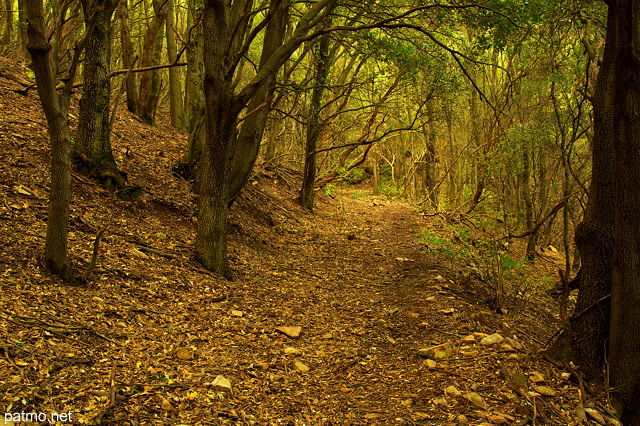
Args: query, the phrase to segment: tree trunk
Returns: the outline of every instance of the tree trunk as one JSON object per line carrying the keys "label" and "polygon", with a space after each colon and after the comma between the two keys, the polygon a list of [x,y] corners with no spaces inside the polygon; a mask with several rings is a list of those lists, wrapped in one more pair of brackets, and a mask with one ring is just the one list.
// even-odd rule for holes
{"label": "tree trunk", "polygon": [[314,191],[316,175],[316,159],[317,155],[315,152],[323,130],[324,122],[321,113],[324,94],[331,64],[330,65],[329,50],[330,38],[324,35],[317,44],[317,54],[315,57],[316,63],[314,81],[308,117],[305,151],[305,160],[302,187],[299,194],[298,201],[302,207],[312,212],[314,205]]}
{"label": "tree trunk", "polygon": [[[182,129],[183,125],[183,114],[182,93],[180,85],[180,72],[178,67],[172,67],[168,69],[169,75],[169,91],[170,113],[171,126]],[[168,0],[168,6],[166,22],[167,55],[169,62],[175,62],[177,58],[177,52],[175,30],[175,13],[174,0]]]}
{"label": "tree trunk", "polygon": [[206,0],[203,12],[204,56],[205,78],[204,83],[205,105],[205,120],[206,138],[200,166],[198,170],[199,192],[198,224],[195,245],[197,259],[204,267],[229,279],[233,276],[227,257],[227,241],[229,178],[237,118],[240,111],[236,107],[230,82],[226,75],[224,59],[229,35],[228,11],[224,0]]}
{"label": "tree trunk", "polygon": [[[123,66],[126,69],[130,69],[134,67],[135,58],[134,55],[134,48],[131,42],[130,28],[129,13],[127,4],[127,0],[120,0],[118,3],[118,15],[120,22],[120,32]],[[138,96],[136,84],[136,76],[132,73],[126,77],[125,85],[126,91],[126,102],[128,111],[137,115],[137,108]]]}
{"label": "tree trunk", "polygon": [[[437,209],[438,203],[438,198],[436,190],[436,139],[436,129],[433,120],[433,116],[431,116],[429,124],[424,126],[423,131],[425,138],[425,154],[424,159],[425,163],[424,174],[424,178],[425,188],[432,207]],[[428,110],[431,114],[431,105]]]}
{"label": "tree trunk", "polygon": [[14,18],[13,5],[13,0],[5,0],[5,26],[2,38],[0,40],[0,44],[4,50],[3,54],[7,54],[9,49],[11,48],[11,44],[13,37],[12,30],[13,32],[13,22]]}
{"label": "tree trunk", "polygon": [[[265,82],[261,89],[257,91],[248,104],[247,109],[248,116],[242,124],[233,158],[231,175],[230,192],[231,199],[235,199],[248,179],[259,152],[260,145],[271,106],[273,95],[275,90],[277,73],[273,73]],[[285,35],[288,21],[290,0],[283,0],[276,2],[271,2],[272,16],[266,28],[260,63],[261,68],[265,65],[275,51],[283,42]]]}
{"label": "tree trunk", "polygon": [[16,52],[17,59],[20,59],[29,55],[27,48],[28,41],[27,28],[26,0],[18,0],[18,16],[20,25],[19,26],[19,47]]}
{"label": "tree trunk", "polygon": [[377,150],[377,148],[373,148],[375,149],[373,157],[373,195],[377,195],[376,196],[380,194],[380,179],[379,160],[379,156]]}
{"label": "tree trunk", "polygon": [[[159,0],[153,0],[154,16],[145,34],[142,49],[140,67],[148,67],[153,65],[158,56],[158,39],[161,48],[162,38],[158,35],[166,17],[166,3],[159,3]],[[144,122],[150,125],[154,124],[155,105],[159,95],[157,92],[159,88],[158,79],[158,70],[147,72],[143,72],[140,78],[138,102],[138,114],[140,119]]]}
{"label": "tree trunk", "polygon": [[[613,50],[614,37],[613,33],[606,49],[593,100],[594,112],[594,128],[592,177],[588,201],[583,221],[576,229],[575,241],[582,259],[582,266],[573,282],[580,288],[571,324],[570,348],[572,352],[571,356],[581,367],[588,377],[595,379],[602,379],[602,367],[605,361],[605,350],[609,331],[610,315],[610,301],[605,299],[611,292],[611,262],[614,244],[613,236],[614,226],[614,181],[616,162],[614,151],[616,130],[614,125],[615,107],[613,93],[616,78],[614,67],[615,56]],[[613,17],[609,16],[610,26],[607,31],[613,31]],[[553,350],[563,349],[561,340]]]}
{"label": "tree trunk", "polygon": [[185,105],[183,110],[185,114],[184,122],[185,130],[189,135],[187,148],[183,164],[179,166],[181,175],[187,179],[191,179],[196,174],[197,164],[201,157],[205,139],[205,133],[202,129],[204,117],[203,77],[204,73],[202,39],[202,24],[200,18],[201,10],[197,1],[189,0],[187,15],[188,38],[186,51],[187,57],[187,64],[185,80]]}
{"label": "tree trunk", "polygon": [[[534,215],[533,196],[531,192],[531,187],[530,183],[531,177],[531,161],[529,147],[524,145],[522,155],[523,168],[520,178],[521,195],[525,208],[525,229],[533,229],[535,225],[534,220]],[[526,254],[527,260],[534,261],[536,256],[537,248],[538,233],[537,231],[530,235],[527,243]]]}
{"label": "tree trunk", "polygon": [[313,19],[320,13],[330,11],[335,5],[335,0],[320,0],[301,17],[292,38],[282,43],[258,70],[254,78],[241,88],[234,90],[234,75],[243,52],[228,49],[239,40],[244,40],[244,31],[234,31],[242,26],[241,22],[230,19],[232,15],[246,19],[247,14],[232,14],[237,4],[225,0],[206,0],[203,8],[204,60],[205,127],[206,137],[201,162],[198,168],[199,203],[197,233],[195,242],[196,256],[203,267],[229,278],[233,277],[227,257],[227,227],[230,198],[230,175],[237,134],[239,114],[254,96],[280,68],[291,55],[305,40],[305,36],[313,25]]}
{"label": "tree trunk", "polygon": [[83,95],[80,102],[77,137],[75,148],[74,157],[89,174],[96,178],[108,188],[114,190],[125,186],[125,180],[119,171],[112,152],[110,140],[111,129],[110,124],[110,94],[111,88],[110,81],[111,31],[110,20],[117,4],[110,0],[82,0],[85,16],[95,16],[95,23],[89,36],[85,50]]}
{"label": "tree trunk", "polygon": [[614,243],[611,278],[611,319],[609,341],[610,384],[613,388],[614,400],[623,406],[622,423],[629,425],[640,425],[640,327],[640,221],[640,126],[640,42],[640,2],[631,0],[610,1],[604,61],[610,60],[614,66],[613,79],[609,81],[612,95],[609,101],[615,106],[613,118],[616,169],[615,178]]}
{"label": "tree trunk", "polygon": [[49,191],[49,204],[44,259],[45,265],[50,271],[64,279],[70,278],[70,268],[67,256],[67,241],[71,192],[71,143],[67,119],[61,106],[59,97],[56,91],[55,78],[52,71],[50,58],[51,46],[47,40],[42,0],[27,0],[26,3],[28,41],[27,48],[31,56],[39,95],[41,104],[46,117],[49,131],[51,151],[51,164],[50,168],[51,180]]}

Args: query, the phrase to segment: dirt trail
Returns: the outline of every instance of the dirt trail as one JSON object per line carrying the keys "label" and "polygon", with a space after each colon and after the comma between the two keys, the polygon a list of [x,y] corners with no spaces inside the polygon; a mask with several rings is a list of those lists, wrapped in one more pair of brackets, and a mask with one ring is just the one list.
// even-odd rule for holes
{"label": "dirt trail", "polygon": [[[303,327],[302,336],[297,341],[276,335],[270,347],[269,369],[287,370],[296,359],[310,366],[310,372],[287,374],[278,392],[264,395],[260,400],[261,410],[284,424],[451,424],[498,422],[518,424],[518,419],[525,421],[530,410],[505,383],[495,362],[504,361],[508,371],[531,372],[528,350],[522,346],[520,353],[507,347],[483,347],[461,339],[473,333],[500,333],[505,337],[525,338],[526,334],[516,331],[517,324],[455,295],[457,284],[452,270],[426,251],[415,230],[422,222],[421,217],[402,204],[385,202],[373,197],[351,198],[347,195],[338,199],[337,206],[320,208],[316,216],[310,219],[315,230],[288,238],[289,256],[270,259],[278,271],[267,296],[264,288],[256,288],[254,280],[246,275],[242,281],[243,301],[237,304],[256,313],[271,312],[274,324],[280,322]],[[418,349],[449,344],[450,356],[431,365],[419,354]],[[551,404],[540,402],[537,412],[547,423],[567,424],[564,415]],[[474,392],[482,396],[482,406],[477,406],[460,396],[445,396],[444,389],[453,385],[463,394]],[[292,356],[274,355],[290,346],[301,352]]]}

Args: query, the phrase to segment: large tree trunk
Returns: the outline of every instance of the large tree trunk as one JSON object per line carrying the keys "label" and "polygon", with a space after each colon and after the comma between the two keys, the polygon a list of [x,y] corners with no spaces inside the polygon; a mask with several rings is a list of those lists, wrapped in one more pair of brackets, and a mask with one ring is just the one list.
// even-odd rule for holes
{"label": "large tree trunk", "polygon": [[44,259],[45,265],[49,270],[65,279],[70,278],[70,269],[67,256],[67,241],[71,192],[71,143],[67,119],[60,102],[55,86],[55,77],[52,72],[50,56],[51,46],[47,40],[42,0],[26,0],[26,10],[28,18],[28,43],[27,48],[31,56],[39,95],[41,104],[46,117],[49,131],[51,151],[51,182],[49,194],[49,204]]}
{"label": "large tree trunk", "polygon": [[227,257],[227,233],[229,201],[229,177],[239,109],[235,107],[231,85],[225,71],[225,52],[229,35],[229,16],[224,0],[206,0],[203,12],[204,56],[205,78],[204,83],[205,105],[205,120],[206,138],[200,166],[198,170],[199,194],[198,224],[195,244],[196,256],[204,267],[229,279],[233,277]]}
{"label": "large tree trunk", "polygon": [[[594,123],[592,182],[585,217],[576,234],[576,243],[582,259],[582,265],[576,279],[580,289],[574,314],[570,320],[570,340],[573,358],[589,376],[602,379],[602,370],[607,362],[608,384],[613,390],[614,404],[622,415],[623,424],[640,426],[640,407],[637,402],[640,398],[640,237],[640,188],[637,183],[640,177],[640,65],[637,59],[640,54],[640,40],[638,36],[640,3],[632,0],[608,1],[609,9],[605,51],[593,99]],[[554,349],[561,347],[562,340]]]}
{"label": "large tree trunk", "polygon": [[[242,50],[234,50],[233,46],[242,46],[244,38],[241,21],[250,15],[243,13],[235,13],[239,4],[225,0],[205,0],[203,14],[204,54],[205,77],[204,82],[206,139],[197,175],[199,194],[198,224],[195,244],[196,256],[204,267],[228,278],[232,277],[227,255],[227,227],[230,196],[230,173],[237,135],[238,118],[241,111],[278,70],[305,39],[304,35],[314,26],[313,18],[335,7],[335,0],[319,0],[300,18],[297,29],[291,38],[281,44],[264,64],[260,66],[254,78],[241,88],[234,91],[234,75],[242,55]],[[274,5],[281,2],[274,0]]]}
{"label": "large tree trunk", "polygon": [[[594,113],[594,128],[592,177],[588,201],[583,221],[576,229],[575,241],[583,262],[573,283],[580,288],[574,313],[570,319],[571,325],[571,336],[564,335],[551,350],[558,355],[562,353],[579,364],[588,377],[597,380],[602,380],[602,368],[604,364],[610,319],[610,301],[606,298],[611,292],[611,262],[614,244],[614,177],[616,173],[614,116],[616,107],[613,98],[615,79],[615,57],[613,49],[614,38],[612,33],[611,41],[607,46],[593,99]],[[608,31],[614,30],[611,24]],[[610,15],[610,22],[614,19]]]}
{"label": "large tree trunk", "polygon": [[315,152],[324,127],[324,121],[321,114],[323,99],[330,68],[329,48],[330,38],[326,35],[317,44],[317,55],[315,55],[316,64],[313,88],[308,117],[305,150],[305,162],[304,167],[303,180],[298,200],[301,206],[311,212],[313,211],[314,203],[314,191],[316,176],[316,159],[317,155]]}
{"label": "large tree trunk", "polygon": [[83,95],[80,102],[77,138],[74,155],[78,163],[91,175],[111,189],[117,189],[125,185],[125,180],[119,171],[112,152],[110,141],[111,128],[110,123],[110,93],[111,89],[110,80],[111,34],[110,20],[117,4],[110,0],[82,0],[85,17],[95,17],[95,23],[91,28],[85,50]]}
{"label": "large tree trunk", "polygon": [[614,390],[614,399],[624,407],[622,422],[627,425],[640,425],[640,232],[640,188],[638,184],[640,180],[640,61],[640,1],[628,0],[609,1],[609,14],[604,61],[610,60],[614,66],[614,78],[611,82],[612,96],[609,102],[616,107],[613,122],[616,160],[615,187],[614,243],[611,280],[611,318],[609,344],[610,383]]}

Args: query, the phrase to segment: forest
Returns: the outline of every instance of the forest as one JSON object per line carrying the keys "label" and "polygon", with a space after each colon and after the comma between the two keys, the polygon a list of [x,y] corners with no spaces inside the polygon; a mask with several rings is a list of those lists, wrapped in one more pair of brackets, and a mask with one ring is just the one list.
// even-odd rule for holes
{"label": "forest", "polygon": [[3,0],[0,6],[0,353],[0,410],[5,424],[184,425],[237,424],[276,425],[391,424],[640,425],[640,142],[640,3],[632,0],[484,0],[480,1],[332,0]]}

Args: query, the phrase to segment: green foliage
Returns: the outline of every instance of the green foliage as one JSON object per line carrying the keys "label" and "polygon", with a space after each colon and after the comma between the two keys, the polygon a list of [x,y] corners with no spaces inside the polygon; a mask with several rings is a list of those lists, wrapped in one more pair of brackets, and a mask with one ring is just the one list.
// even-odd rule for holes
{"label": "green foliage", "polygon": [[351,199],[355,199],[362,198],[368,195],[367,193],[363,192],[353,192],[350,197]]}
{"label": "green foliage", "polygon": [[511,282],[522,282],[527,263],[522,259],[514,259],[507,251],[508,247],[483,234],[478,238],[474,237],[467,227],[459,225],[447,225],[442,228],[443,233],[450,234],[450,239],[428,231],[418,231],[420,240],[425,244],[430,252],[456,260],[465,262],[483,278],[493,282],[497,280],[497,274],[501,271],[504,280]]}
{"label": "green foliage", "polygon": [[365,179],[366,175],[363,168],[356,168],[349,170],[345,169],[340,171],[340,176],[339,180],[345,183],[351,184],[355,184],[362,183]]}
{"label": "green foliage", "polygon": [[330,183],[331,184],[327,184],[324,189],[324,195],[327,196],[334,196],[337,190],[337,188],[336,184]]}
{"label": "green foliage", "polygon": [[379,187],[380,193],[386,196],[391,198],[396,197],[398,197],[402,195],[403,189],[401,186],[395,185],[389,182],[383,182]]}
{"label": "green foliage", "polygon": [[381,30],[370,30],[357,33],[353,36],[363,42],[364,50],[368,52],[378,61],[382,63],[391,64],[401,67],[405,71],[417,73],[422,69],[428,66],[432,62],[426,52],[416,47],[415,43],[396,37]]}
{"label": "green foliage", "polygon": [[430,232],[426,232],[420,236],[420,241],[427,245],[430,251],[443,256],[455,259],[459,259],[467,257],[467,255],[464,250],[454,246],[450,241]]}

